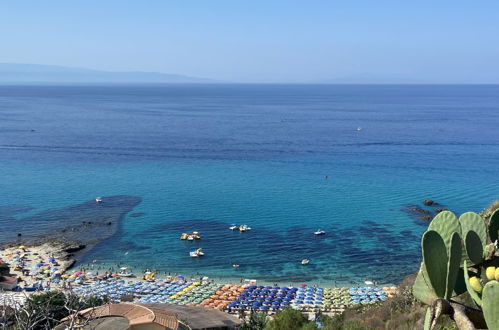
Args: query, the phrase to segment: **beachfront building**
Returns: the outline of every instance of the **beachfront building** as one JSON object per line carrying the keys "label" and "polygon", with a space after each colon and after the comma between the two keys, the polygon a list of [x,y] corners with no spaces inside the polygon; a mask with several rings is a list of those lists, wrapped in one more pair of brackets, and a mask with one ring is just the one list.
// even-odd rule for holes
{"label": "beachfront building", "polygon": [[71,320],[82,325],[81,329],[88,329],[103,330],[108,329],[121,330],[226,330],[239,329],[241,322],[238,318],[216,310],[208,309],[201,307],[180,306],[167,304],[153,304],[143,305],[128,303],[120,303],[116,304],[109,304],[84,310],[74,315],[68,317],[62,320],[60,325],[54,329],[61,330],[65,329]]}

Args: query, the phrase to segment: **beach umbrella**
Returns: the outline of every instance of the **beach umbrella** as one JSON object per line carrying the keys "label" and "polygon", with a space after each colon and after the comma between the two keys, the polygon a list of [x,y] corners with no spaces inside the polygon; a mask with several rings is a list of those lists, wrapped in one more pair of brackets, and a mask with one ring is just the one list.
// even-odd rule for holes
{"label": "beach umbrella", "polygon": [[20,244],[19,249],[24,249],[27,247],[23,245],[21,245]]}

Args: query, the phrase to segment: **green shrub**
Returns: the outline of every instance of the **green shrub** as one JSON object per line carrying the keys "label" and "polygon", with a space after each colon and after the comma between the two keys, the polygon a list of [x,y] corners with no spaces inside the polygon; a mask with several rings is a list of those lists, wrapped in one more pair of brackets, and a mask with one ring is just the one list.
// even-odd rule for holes
{"label": "green shrub", "polygon": [[270,321],[264,329],[267,330],[298,330],[309,322],[307,317],[299,311],[289,308],[287,308],[282,311],[277,312],[274,319]]}
{"label": "green shrub", "polygon": [[253,309],[250,313],[250,314],[248,319],[244,318],[244,322],[241,326],[241,330],[259,330],[264,329],[267,324],[268,320],[266,313],[261,312],[259,313],[253,311]]}
{"label": "green shrub", "polygon": [[52,328],[59,323],[60,320],[72,314],[77,311],[105,304],[109,302],[108,298],[88,297],[80,297],[73,294],[65,294],[59,291],[50,291],[48,292],[34,294],[28,297],[23,307],[16,312],[16,327],[19,329],[31,329],[35,330],[48,329]]}

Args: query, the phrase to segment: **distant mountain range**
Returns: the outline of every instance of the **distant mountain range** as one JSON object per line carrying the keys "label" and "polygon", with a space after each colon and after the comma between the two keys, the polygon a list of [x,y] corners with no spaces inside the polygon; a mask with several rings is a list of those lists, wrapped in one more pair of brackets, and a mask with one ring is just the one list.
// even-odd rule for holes
{"label": "distant mountain range", "polygon": [[50,65],[26,64],[0,63],[0,83],[6,84],[11,83],[15,84],[34,83],[216,83],[217,81],[208,79],[171,74],[152,72],[122,72],[102,71],[82,68],[78,68]]}

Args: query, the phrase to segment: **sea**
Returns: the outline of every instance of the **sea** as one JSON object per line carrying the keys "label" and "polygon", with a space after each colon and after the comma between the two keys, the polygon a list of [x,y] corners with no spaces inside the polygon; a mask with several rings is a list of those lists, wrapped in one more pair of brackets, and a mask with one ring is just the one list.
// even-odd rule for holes
{"label": "sea", "polygon": [[[362,284],[366,279],[384,283],[396,283],[418,269],[421,260],[420,239],[428,223],[406,210],[417,207],[435,213],[435,207],[423,206],[423,200],[431,199],[457,214],[469,211],[479,212],[499,196],[499,85],[356,85],[185,84],[181,85],[130,85],[0,86],[0,209],[1,241],[12,240],[19,231],[25,236],[44,234],[45,224],[65,226],[72,214],[56,217],[49,216],[100,197],[125,196],[140,197],[140,203],[123,216],[115,233],[95,246],[79,260],[79,265],[125,265],[138,272],[148,268],[162,274],[209,277],[231,281],[250,279],[281,284],[310,283],[337,285]],[[194,242],[179,240],[181,233],[198,231],[202,238]],[[231,224],[246,224],[253,229],[244,233],[228,230]],[[206,255],[199,258],[189,258],[189,251],[200,246]],[[326,235],[313,235],[319,229],[325,230]],[[300,263],[305,257],[311,261],[307,266]]]}

